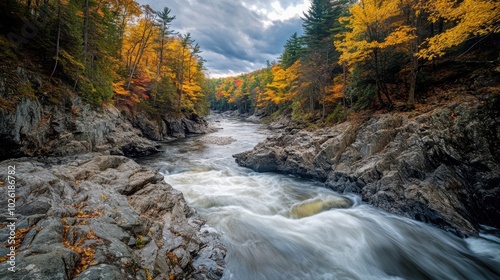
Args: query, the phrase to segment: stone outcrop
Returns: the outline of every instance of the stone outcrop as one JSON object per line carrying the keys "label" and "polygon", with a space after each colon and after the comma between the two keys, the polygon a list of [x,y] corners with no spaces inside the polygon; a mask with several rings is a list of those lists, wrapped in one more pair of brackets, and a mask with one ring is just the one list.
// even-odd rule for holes
{"label": "stone outcrop", "polygon": [[36,156],[40,155],[57,156],[64,156],[94,152],[107,152],[134,157],[148,155],[158,152],[156,143],[143,137],[141,132],[129,123],[115,107],[106,107],[98,110],[82,102],[80,98],[68,96],[65,100],[65,105],[42,105],[39,99],[24,97],[10,110],[0,110],[0,138],[2,142],[0,149],[0,159],[23,156]]}
{"label": "stone outcrop", "polygon": [[[0,263],[0,279],[31,279],[35,280],[56,279],[117,279],[219,279],[223,273],[225,251],[215,230],[205,226],[204,222],[192,208],[188,207],[181,193],[165,183],[157,173],[136,163],[132,160],[121,156],[87,154],[74,158],[51,158],[41,161],[25,158],[0,162],[0,170],[7,170],[9,165],[15,166],[16,174],[16,245],[18,249],[16,256],[16,273],[8,271],[9,263],[5,261]],[[4,226],[0,231],[0,244],[7,244],[10,229]],[[0,219],[3,224],[11,216],[1,213]],[[0,256],[6,256],[8,249],[1,247]],[[2,173],[0,181],[7,182]]]}
{"label": "stone outcrop", "polygon": [[138,113],[134,115],[129,114],[128,118],[135,127],[139,128],[144,136],[155,141],[170,141],[174,139],[184,138],[190,135],[204,134],[216,131],[215,129],[209,126],[208,122],[204,119],[194,114],[177,118],[165,116],[154,120],[142,113]]}
{"label": "stone outcrop", "polygon": [[322,180],[331,188],[341,193],[353,192],[360,194],[365,202],[388,211],[432,224],[460,235],[476,234],[480,223],[500,228],[500,115],[495,105],[478,107],[478,102],[474,100],[433,109],[423,113],[399,113],[374,115],[363,121],[348,121],[335,126],[312,131],[288,128],[282,133],[270,137],[250,151],[235,155],[238,164],[260,171],[270,171],[288,173]]}

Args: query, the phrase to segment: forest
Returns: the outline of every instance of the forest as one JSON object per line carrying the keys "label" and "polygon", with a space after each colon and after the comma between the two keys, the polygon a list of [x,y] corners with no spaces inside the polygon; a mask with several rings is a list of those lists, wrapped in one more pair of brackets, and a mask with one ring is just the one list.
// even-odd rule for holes
{"label": "forest", "polygon": [[[36,1],[2,0],[0,4],[0,56],[3,62],[2,71],[7,72],[19,66],[27,68],[37,73],[43,73],[48,82],[41,84],[16,85],[14,80],[6,86],[20,86],[19,92],[24,96],[41,98],[49,103],[59,104],[68,90],[74,92],[96,108],[110,104],[135,110],[141,110],[156,115],[171,115],[175,116],[192,114],[203,115],[208,114],[208,104],[206,100],[206,81],[200,47],[189,34],[180,34],[171,28],[171,22],[176,19],[167,6],[162,11],[155,11],[148,5],[141,5],[133,0],[50,0]],[[21,96],[8,96],[0,98],[0,108],[10,108]]]}
{"label": "forest", "polygon": [[[432,1],[416,0],[363,0],[359,1],[339,0],[313,0],[309,10],[303,14],[303,35],[293,34],[284,45],[284,50],[277,62],[268,62],[266,68],[240,76],[209,80],[212,94],[209,98],[212,107],[221,110],[238,110],[242,113],[257,111],[262,114],[273,115],[290,114],[295,121],[317,121],[338,122],[344,120],[349,112],[365,109],[400,110],[412,110],[419,104],[425,104],[426,97],[435,93],[437,88],[448,87],[472,69],[479,67],[488,68],[498,59],[500,23],[500,10],[497,1],[481,0],[465,0],[461,1],[443,0]],[[498,93],[499,88],[487,87],[482,89]]]}
{"label": "forest", "polygon": [[[313,0],[308,11],[303,13],[303,35],[293,34],[285,43],[283,52],[277,61],[268,62],[265,68],[235,77],[207,79],[200,46],[189,34],[180,34],[170,27],[175,18],[168,6],[158,12],[133,0],[42,0],[5,0],[0,3],[0,55],[4,63],[3,72],[13,71],[18,64],[44,73],[50,83],[22,85],[18,90],[22,95],[41,98],[57,105],[65,94],[62,87],[75,91],[88,102],[98,107],[108,104],[147,112],[152,115],[207,115],[210,107],[215,110],[238,110],[242,113],[259,113],[267,115],[291,115],[292,119],[313,122],[318,120],[338,122],[344,120],[349,112],[365,109],[412,110],[434,92],[437,86],[451,83],[472,67],[487,67],[498,59],[500,24],[500,10],[496,1],[484,0],[441,0],[435,1],[413,0]],[[0,108],[10,108],[20,96],[0,97]]]}

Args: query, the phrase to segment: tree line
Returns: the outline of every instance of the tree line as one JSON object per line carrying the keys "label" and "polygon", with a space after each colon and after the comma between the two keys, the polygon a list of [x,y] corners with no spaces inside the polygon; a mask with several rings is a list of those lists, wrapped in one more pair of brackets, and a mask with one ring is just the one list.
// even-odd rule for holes
{"label": "tree line", "polygon": [[[0,46],[5,60],[40,70],[50,78],[51,83],[45,83],[45,88],[61,82],[70,86],[87,101],[98,106],[113,103],[135,109],[140,108],[156,114],[197,114],[202,115],[208,113],[208,104],[205,97],[206,91],[206,81],[200,47],[189,34],[180,34],[171,29],[171,23],[175,18],[168,7],[158,11],[132,0],[2,0],[0,4]],[[32,93],[56,94],[57,90],[49,90],[31,87]],[[50,100],[57,102],[60,98],[56,96]]]}
{"label": "tree line", "polygon": [[267,113],[290,113],[295,120],[342,120],[348,111],[369,108],[381,108],[392,109],[398,101],[401,108],[410,110],[415,107],[416,96],[424,91],[433,78],[433,73],[440,62],[465,57],[475,48],[484,44],[486,50],[479,58],[483,60],[498,60],[498,35],[500,31],[500,9],[496,1],[486,0],[437,0],[433,1],[419,0],[313,0],[309,9],[303,16],[303,35],[293,34],[286,42],[278,62],[269,63],[266,68],[236,77],[212,79],[210,85],[212,94],[209,99],[212,107],[219,110],[238,109],[242,112],[261,110]]}

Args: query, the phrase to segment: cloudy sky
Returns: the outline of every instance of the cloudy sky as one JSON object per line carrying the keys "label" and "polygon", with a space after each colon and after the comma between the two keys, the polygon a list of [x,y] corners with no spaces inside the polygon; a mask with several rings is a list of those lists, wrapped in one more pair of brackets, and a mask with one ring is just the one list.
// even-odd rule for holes
{"label": "cloudy sky", "polygon": [[195,42],[199,43],[203,52],[202,57],[207,60],[206,64],[210,77],[230,76],[248,72],[265,67],[267,60],[271,61],[276,60],[282,52],[285,41],[295,32],[302,33],[302,21],[299,17],[308,10],[311,0],[244,0],[240,1],[228,0],[137,0],[142,4],[149,4],[154,10],[161,11],[165,7],[169,7],[176,18],[172,23],[172,29],[184,34],[190,32]]}

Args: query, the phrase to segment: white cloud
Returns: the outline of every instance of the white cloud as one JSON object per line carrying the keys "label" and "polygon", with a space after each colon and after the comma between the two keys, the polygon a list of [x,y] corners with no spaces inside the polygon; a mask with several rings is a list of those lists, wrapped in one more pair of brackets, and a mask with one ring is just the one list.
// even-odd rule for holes
{"label": "white cloud", "polygon": [[271,61],[276,59],[281,54],[284,42],[295,32],[302,31],[300,17],[309,7],[310,0],[245,0],[241,1],[225,0],[213,0],[209,1],[201,0],[161,0],[157,1],[149,0],[137,0],[142,4],[150,4],[154,10],[161,10],[166,6],[171,9],[176,18],[172,23],[172,28],[183,33],[190,32],[192,36],[201,46],[203,58],[207,60],[205,65],[208,69],[211,77],[234,75],[259,69],[265,67],[267,60]]}
{"label": "white cloud", "polygon": [[280,20],[282,21],[297,17],[301,17],[302,16],[304,11],[307,11],[310,5],[310,1],[303,1],[301,4],[289,6],[285,8],[282,7],[279,1],[276,1],[272,3],[272,9],[267,16],[268,16],[269,19],[274,20]]}

